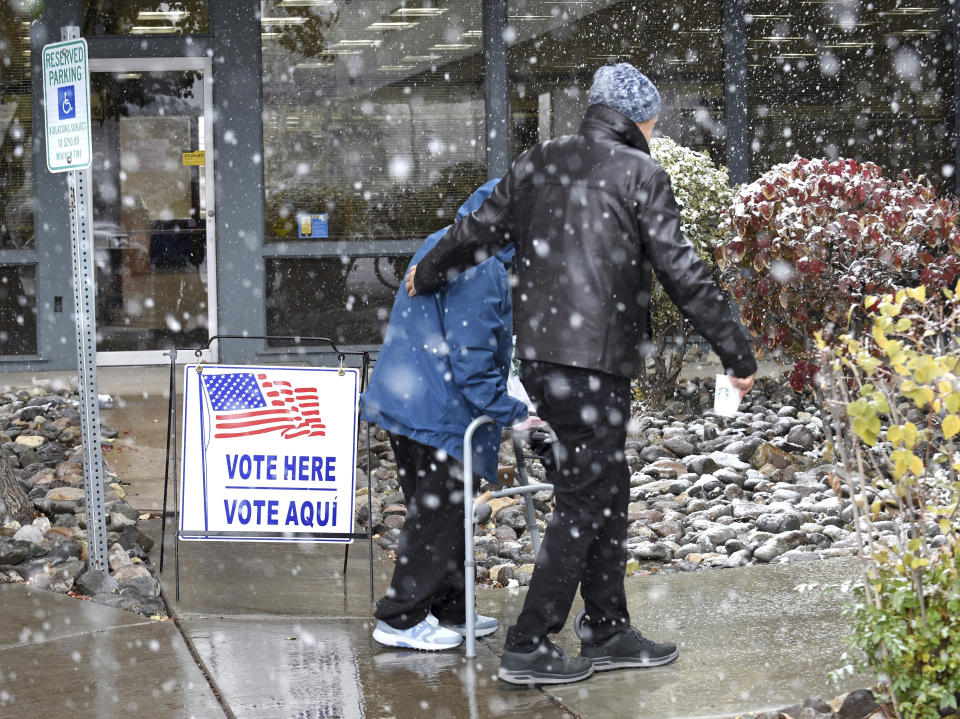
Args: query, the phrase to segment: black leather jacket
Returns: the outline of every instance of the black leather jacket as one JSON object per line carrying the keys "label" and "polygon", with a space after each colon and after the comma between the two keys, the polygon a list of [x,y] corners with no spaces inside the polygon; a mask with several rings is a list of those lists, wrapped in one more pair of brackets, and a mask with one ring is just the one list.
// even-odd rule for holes
{"label": "black leather jacket", "polygon": [[518,282],[514,294],[518,358],[597,370],[622,377],[634,377],[640,365],[639,349],[646,333],[652,269],[671,298],[735,376],[745,377],[757,371],[751,346],[731,316],[726,299],[690,242],[681,233],[679,211],[666,173],[650,155],[648,144],[637,126],[627,116],[605,105],[592,105],[577,133],[540,143],[520,156],[483,206],[454,225],[445,236],[417,265],[414,284],[417,292],[431,292],[459,272],[483,260],[510,242],[515,244]]}

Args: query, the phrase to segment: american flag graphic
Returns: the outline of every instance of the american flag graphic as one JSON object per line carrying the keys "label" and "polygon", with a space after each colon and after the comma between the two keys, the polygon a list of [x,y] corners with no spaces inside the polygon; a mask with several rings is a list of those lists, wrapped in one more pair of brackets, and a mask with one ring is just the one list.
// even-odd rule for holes
{"label": "american flag graphic", "polygon": [[203,374],[202,378],[214,416],[213,426],[215,438],[234,438],[276,432],[286,439],[304,436],[325,436],[325,426],[320,418],[318,390],[312,387],[294,387],[291,383],[280,380],[267,380],[267,375],[247,373]]}

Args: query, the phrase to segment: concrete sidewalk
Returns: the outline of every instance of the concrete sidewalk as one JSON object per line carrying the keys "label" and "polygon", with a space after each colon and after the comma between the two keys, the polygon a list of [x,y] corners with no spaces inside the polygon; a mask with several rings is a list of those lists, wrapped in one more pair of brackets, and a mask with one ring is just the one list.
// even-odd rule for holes
{"label": "concrete sidewalk", "polygon": [[[369,545],[359,541],[350,548],[347,573],[343,574],[344,548],[338,545],[291,545],[182,542],[179,547],[180,597],[176,600],[173,522],[168,525],[162,588],[176,622],[154,622],[126,612],[19,585],[0,585],[0,717],[68,712],[75,717],[397,717],[555,717],[669,719],[719,717],[779,708],[814,695],[829,697],[869,683],[859,676],[833,686],[827,674],[840,666],[848,624],[840,615],[841,595],[795,591],[800,583],[840,583],[857,576],[853,559],[627,578],[627,591],[634,624],[655,638],[677,642],[682,653],[676,663],[656,669],[600,673],[581,683],[533,689],[513,688],[495,679],[504,630],[477,642],[478,658],[466,661],[462,649],[435,654],[384,649],[372,640]],[[169,375],[165,368],[131,371],[107,370],[101,374],[101,392],[114,394],[119,408],[103,413],[105,422],[121,431],[118,450],[106,459],[130,486],[131,501],[141,509],[160,509]],[[519,612],[524,590],[479,590],[478,610],[510,624]],[[373,550],[374,595],[381,596],[393,569],[378,547]],[[575,655],[580,647],[568,625],[557,642]],[[144,529],[159,540],[159,518]],[[159,541],[150,554],[158,562]],[[17,384],[7,376],[0,383]]]}
{"label": "concrete sidewalk", "polygon": [[[655,669],[600,673],[581,683],[530,689],[507,686],[495,678],[503,630],[477,642],[478,658],[468,661],[461,650],[428,653],[386,649],[373,642],[366,545],[353,546],[346,577],[342,574],[343,553],[341,548],[186,542],[180,546],[181,600],[175,602],[172,552],[162,577],[164,592],[179,623],[149,621],[128,613],[13,584],[0,587],[0,717],[29,708],[43,716],[69,709],[74,717],[290,717],[491,717],[497,716],[668,719],[719,717],[779,708],[812,695],[831,696],[866,684],[860,677],[834,687],[827,673],[840,665],[847,625],[840,615],[840,596],[795,591],[798,584],[842,582],[855,576],[855,563],[845,560],[627,578],[627,590],[634,623],[653,636],[678,642],[682,654],[675,664]],[[509,622],[518,614],[524,591],[480,590],[477,610]],[[389,580],[390,563],[374,554],[375,591],[379,596]],[[557,642],[575,654],[579,644],[567,626]]]}
{"label": "concrete sidewalk", "polygon": [[220,717],[223,711],[174,623],[152,621],[122,610],[101,606],[52,592],[19,585],[0,585],[0,717],[69,716],[88,718],[137,717]]}

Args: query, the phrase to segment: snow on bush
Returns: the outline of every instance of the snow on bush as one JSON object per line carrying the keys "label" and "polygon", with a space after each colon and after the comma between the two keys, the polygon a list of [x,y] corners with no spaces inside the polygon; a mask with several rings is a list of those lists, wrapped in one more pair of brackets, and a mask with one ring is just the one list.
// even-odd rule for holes
{"label": "snow on bush", "polygon": [[[678,144],[669,138],[657,137],[650,142],[652,155],[668,174],[680,210],[681,230],[693,244],[702,259],[713,269],[713,249],[723,236],[719,223],[734,194],[729,184],[727,168],[715,165],[709,156]],[[681,362],[693,331],[658,283],[654,283],[651,299],[651,315],[653,344],[648,353],[650,367],[638,377],[641,396],[660,407],[676,386],[676,379],[681,369]]]}
{"label": "snow on bush", "polygon": [[741,305],[741,319],[755,339],[756,348],[797,361],[790,382],[799,392],[817,369],[811,361],[813,334],[820,329],[828,339],[853,322],[854,329],[864,322],[863,298],[921,284],[936,289],[951,285],[960,272],[960,236],[957,198],[937,198],[934,189],[924,177],[914,180],[906,171],[895,179],[885,177],[879,166],[850,159],[805,159],[797,156],[790,162],[776,166],[738,191],[723,220],[724,238],[714,250],[724,286]]}

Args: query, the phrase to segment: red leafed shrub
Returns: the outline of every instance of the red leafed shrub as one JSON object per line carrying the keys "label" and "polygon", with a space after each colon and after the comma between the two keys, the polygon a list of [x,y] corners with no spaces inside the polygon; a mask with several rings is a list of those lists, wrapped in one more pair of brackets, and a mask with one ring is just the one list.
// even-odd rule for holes
{"label": "red leafed shrub", "polygon": [[862,320],[864,297],[924,284],[934,289],[952,285],[960,272],[960,235],[957,198],[939,198],[925,177],[915,181],[906,171],[896,179],[885,177],[878,165],[847,160],[804,159],[797,156],[789,163],[777,165],[754,182],[740,188],[723,220],[724,238],[714,249],[723,284],[741,306],[741,319],[755,338],[756,349],[797,361],[790,383],[798,390],[809,383],[817,368],[806,360],[811,359],[813,334],[820,329],[828,339],[838,328],[846,329],[851,319]]}

